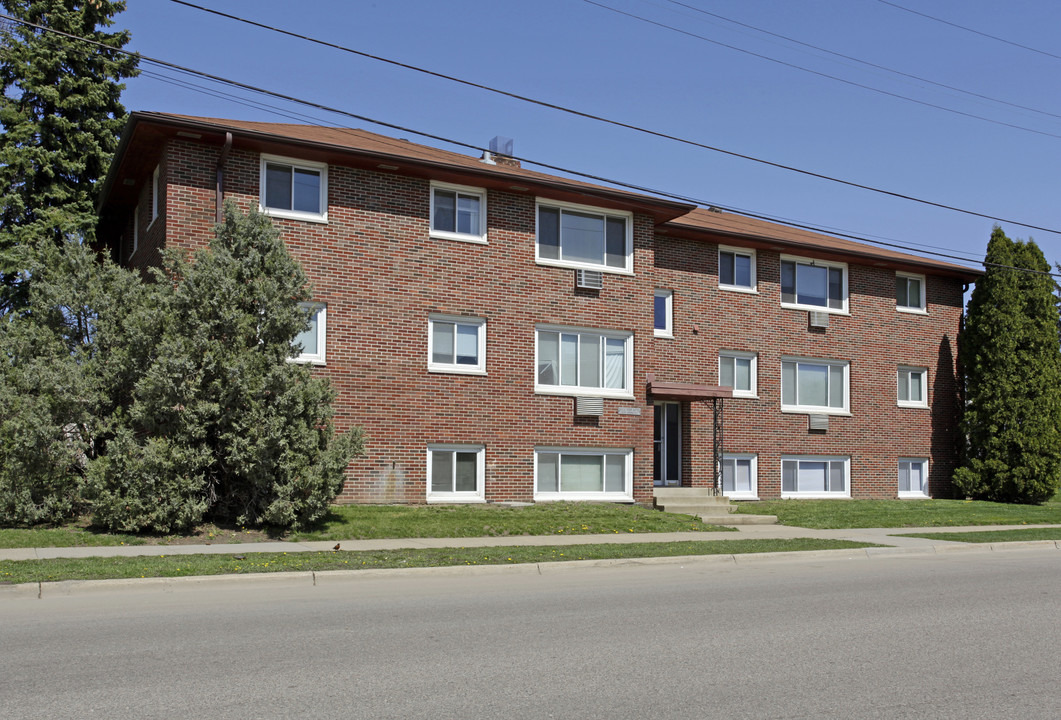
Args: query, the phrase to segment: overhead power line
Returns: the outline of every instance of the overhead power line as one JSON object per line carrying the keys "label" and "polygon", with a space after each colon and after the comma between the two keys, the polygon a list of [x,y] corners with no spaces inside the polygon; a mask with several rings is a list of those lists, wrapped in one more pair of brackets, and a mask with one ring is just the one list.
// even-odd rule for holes
{"label": "overhead power line", "polygon": [[[986,117],[903,95],[815,70],[715,40],[699,34],[633,13],[619,9],[595,0],[582,0],[586,3],[635,20],[662,28],[728,49],[786,67],[890,97],[964,117],[1047,137],[1061,139],[1060,135]],[[176,3],[182,0],[171,0]]]}
{"label": "overhead power line", "polygon": [[[9,16],[0,14],[0,18],[79,41],[102,50],[133,56],[144,62],[241,89],[412,134],[480,152],[487,152],[487,148],[390,123],[354,113],[199,71],[123,49],[104,45],[96,41],[49,28]],[[586,173],[515,155],[516,160],[563,173],[636,191],[701,206],[714,206],[742,216],[774,222],[779,219],[766,215],[722,206],[704,200]],[[815,232],[828,232],[831,236],[918,253],[984,265],[1038,273],[1042,272],[991,264],[980,260],[947,253],[915,249],[899,243],[892,243],[834,230],[826,231],[817,226],[793,221],[783,221],[788,226]],[[289,112],[268,104],[242,99],[227,93],[219,93],[224,97],[252,107],[258,107],[294,119],[303,119],[310,116]],[[218,97],[218,93],[186,81],[177,80],[146,71],[148,76]],[[397,140],[387,139],[397,148],[404,150],[408,147]],[[722,218],[722,225],[730,224],[735,232],[739,227],[731,224],[728,218]],[[341,130],[355,130],[332,123],[327,124]],[[1044,273],[1056,277],[1061,275],[1052,273]],[[1041,228],[1049,232],[1057,231]]]}
{"label": "overhead power line", "polygon": [[561,112],[675,142],[814,178],[933,207],[991,220],[1061,235],[1061,230],[1041,226],[962,208],[831,176],[768,160],[612,119],[496,88],[318,39],[208,8],[183,0],[169,0],[175,3],[281,34],[388,64]]}
{"label": "overhead power line", "polygon": [[823,53],[912,80],[991,102],[1050,117],[1061,119],[1061,115],[1035,108],[1003,100],[943,83],[834,51],[785,35],[777,33],[718,14],[679,0],[665,0],[670,3],[713,18]]}
{"label": "overhead power line", "polygon": [[909,13],[953,27],[1021,49],[1056,59],[1061,60],[1061,55],[1056,54],[1019,43],[966,26],[962,25],[903,6],[888,0],[877,0],[881,3]]}

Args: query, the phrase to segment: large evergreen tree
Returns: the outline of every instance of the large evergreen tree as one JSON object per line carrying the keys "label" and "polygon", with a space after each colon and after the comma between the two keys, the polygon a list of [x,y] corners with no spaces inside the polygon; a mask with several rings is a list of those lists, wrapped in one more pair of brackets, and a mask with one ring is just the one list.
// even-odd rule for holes
{"label": "large evergreen tree", "polygon": [[189,262],[176,251],[168,253],[165,270],[159,271],[141,319],[146,328],[132,337],[147,337],[149,328],[159,328],[158,344],[147,353],[150,359],[136,383],[128,410],[118,418],[116,435],[89,471],[89,489],[97,524],[127,531],[170,531],[187,529],[206,517],[260,526],[297,527],[320,518],[341,488],[346,464],[362,449],[359,431],[338,435],[333,428],[330,404],[335,395],[324,379],[312,374],[307,366],[289,362],[295,353],[291,340],[307,327],[308,317],[299,303],[309,299],[304,271],[288,252],[268,218],[261,214],[241,215],[232,203],[226,203],[224,219],[211,246]]}
{"label": "large evergreen tree", "polygon": [[964,374],[964,411],[961,425],[966,442],[962,466],[955,472],[954,483],[958,490],[974,498],[1007,502],[1039,503],[1053,496],[1061,481],[1061,340],[1057,288],[1043,254],[1033,241],[1012,241],[997,227],[991,236],[985,261],[986,270],[972,294],[959,344],[959,358]]}
{"label": "large evergreen tree", "polygon": [[114,15],[125,8],[125,0],[0,0],[5,13],[19,20],[92,40],[106,47],[102,48],[13,21],[0,24],[0,124],[4,130],[0,138],[0,259],[0,290],[10,292],[36,260],[28,256],[37,244],[47,241],[61,245],[68,237],[90,242],[95,228],[96,185],[108,168],[126,113],[120,102],[121,80],[136,74],[137,58],[107,48],[121,49],[129,40],[128,31],[106,32]]}

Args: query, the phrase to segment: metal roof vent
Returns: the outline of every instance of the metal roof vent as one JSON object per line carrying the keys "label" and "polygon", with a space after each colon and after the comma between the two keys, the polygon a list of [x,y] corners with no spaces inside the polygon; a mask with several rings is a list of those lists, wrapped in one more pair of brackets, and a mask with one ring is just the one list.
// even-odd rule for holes
{"label": "metal roof vent", "polygon": [[501,136],[495,136],[489,143],[490,152],[495,155],[499,155],[512,156],[514,143],[512,138]]}
{"label": "metal roof vent", "polygon": [[829,313],[821,311],[809,311],[809,326],[813,328],[829,328]]}
{"label": "metal roof vent", "polygon": [[579,288],[601,290],[603,286],[603,274],[599,271],[579,269],[575,271],[576,279],[576,286]]}
{"label": "metal roof vent", "polygon": [[575,397],[575,414],[578,416],[602,416],[604,408],[603,398],[599,397]]}
{"label": "metal roof vent", "polygon": [[810,414],[808,417],[808,431],[827,432],[829,427],[829,416],[826,414]]}

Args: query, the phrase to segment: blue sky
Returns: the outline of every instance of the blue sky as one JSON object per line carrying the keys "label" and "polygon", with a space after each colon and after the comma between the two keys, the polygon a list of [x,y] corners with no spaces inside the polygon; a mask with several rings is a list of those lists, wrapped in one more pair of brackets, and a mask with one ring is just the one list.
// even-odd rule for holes
{"label": "blue sky", "polygon": [[[881,0],[523,0],[378,0],[374,1],[198,0],[201,5],[376,55],[749,156],[993,216],[1061,231],[1057,176],[1061,161],[1061,99],[1055,79],[1061,74],[1061,4],[1037,0],[894,0],[895,4],[1038,50],[1028,50],[902,10]],[[130,48],[150,56],[408,128],[484,147],[495,134],[513,138],[517,156],[733,208],[896,243],[922,254],[931,250],[981,260],[995,221],[901,200],[577,117],[248,26],[164,0],[132,0],[115,25],[132,31]],[[273,100],[285,116],[144,75],[129,81],[123,100],[128,109],[283,122],[293,113],[311,116],[298,121],[347,125],[461,151],[438,141]],[[1051,263],[1061,261],[1061,235],[1001,222],[1010,237],[1034,238]]]}

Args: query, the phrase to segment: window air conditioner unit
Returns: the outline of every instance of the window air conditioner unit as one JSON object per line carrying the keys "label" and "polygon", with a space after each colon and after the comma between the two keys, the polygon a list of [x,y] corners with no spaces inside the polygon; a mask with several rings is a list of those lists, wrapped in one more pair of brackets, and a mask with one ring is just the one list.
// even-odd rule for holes
{"label": "window air conditioner unit", "polygon": [[810,414],[808,417],[808,429],[812,431],[827,432],[829,427],[829,416],[826,414]]}
{"label": "window air conditioner unit", "polygon": [[809,325],[813,328],[829,328],[829,313],[821,311],[809,311]]}
{"label": "window air conditioner unit", "polygon": [[577,416],[602,416],[604,409],[604,402],[602,397],[577,397],[575,400],[575,411]]}
{"label": "window air conditioner unit", "polygon": [[596,271],[580,269],[576,271],[576,286],[580,288],[599,290],[603,288],[603,276],[600,271]]}

